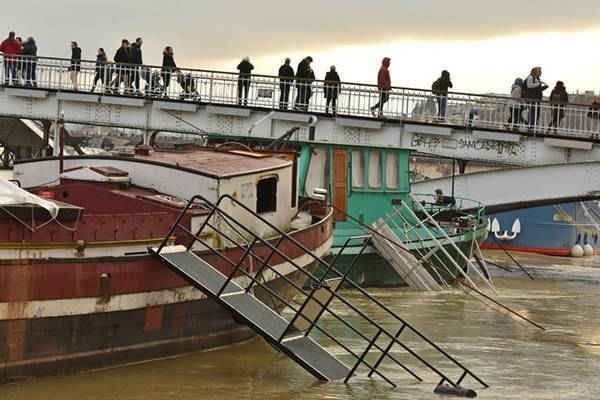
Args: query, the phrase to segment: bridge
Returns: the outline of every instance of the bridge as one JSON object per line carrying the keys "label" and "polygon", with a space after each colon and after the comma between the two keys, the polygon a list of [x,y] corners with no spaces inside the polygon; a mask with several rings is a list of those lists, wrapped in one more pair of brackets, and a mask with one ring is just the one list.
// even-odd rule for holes
{"label": "bridge", "polygon": [[[544,102],[537,103],[519,102],[507,97],[452,92],[446,97],[435,96],[428,90],[394,87],[389,92],[389,100],[383,108],[383,116],[372,115],[371,106],[378,102],[380,94],[374,85],[341,82],[335,113],[327,109],[324,93],[332,84],[315,80],[310,86],[312,96],[309,101],[301,101],[292,109],[299,88],[306,87],[306,82],[283,83],[275,76],[251,75],[248,99],[238,99],[238,75],[233,73],[182,68],[172,71],[163,71],[161,66],[96,65],[95,61],[81,61],[77,91],[69,78],[70,59],[21,57],[18,61],[25,66],[36,64],[37,76],[36,82],[4,82],[0,89],[0,117],[37,121],[55,126],[62,113],[66,123],[141,129],[148,142],[154,133],[161,131],[269,140],[296,126],[301,127],[290,140],[346,144],[361,146],[410,148],[418,152],[466,160],[474,160],[521,166],[567,163],[600,160],[600,112],[583,105],[569,105],[562,108],[565,116],[555,130],[548,129],[557,106]],[[540,115],[535,121],[507,125],[509,114],[517,108],[524,116],[531,107]],[[126,81],[140,75],[142,91],[133,93],[119,81]],[[288,84],[290,91],[290,105],[280,104],[280,94]],[[94,78],[98,72],[108,85],[93,87]],[[318,118],[313,130],[307,125],[313,115]],[[441,116],[439,104],[447,103],[446,116]],[[0,56],[0,69],[4,69],[7,61],[4,56]]]}
{"label": "bridge", "polygon": [[[523,208],[576,201],[600,199],[600,162],[584,162],[582,163],[560,164],[521,168],[513,168],[483,172],[457,176],[454,180],[454,194],[462,198],[472,198],[485,205],[487,213],[494,213]],[[451,177],[421,181],[412,185],[412,192],[422,194],[433,194],[436,189],[440,189],[447,195],[453,192],[453,180]]]}

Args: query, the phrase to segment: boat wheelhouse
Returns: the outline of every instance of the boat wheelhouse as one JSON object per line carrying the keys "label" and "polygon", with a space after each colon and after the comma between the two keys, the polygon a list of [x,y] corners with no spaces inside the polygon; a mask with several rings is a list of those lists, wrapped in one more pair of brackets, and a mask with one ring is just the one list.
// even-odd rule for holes
{"label": "boat wheelhouse", "polygon": [[[335,211],[334,252],[341,249],[349,238],[362,235],[381,218],[390,224],[395,234],[414,255],[420,258],[441,245],[456,262],[445,260],[434,253],[428,268],[438,270],[433,276],[441,276],[446,280],[454,280],[458,274],[455,265],[464,270],[477,244],[487,238],[487,222],[482,205],[466,199],[455,199],[456,204],[438,205],[433,194],[415,194],[411,192],[410,167],[412,151],[405,149],[345,145],[315,144],[302,144],[299,188],[303,194],[310,194],[317,188],[326,188]],[[371,246],[366,253],[367,260],[351,272],[352,279],[366,286],[395,286],[404,284],[403,280]],[[352,254],[351,247],[346,253]],[[431,220],[426,214],[432,214]]]}

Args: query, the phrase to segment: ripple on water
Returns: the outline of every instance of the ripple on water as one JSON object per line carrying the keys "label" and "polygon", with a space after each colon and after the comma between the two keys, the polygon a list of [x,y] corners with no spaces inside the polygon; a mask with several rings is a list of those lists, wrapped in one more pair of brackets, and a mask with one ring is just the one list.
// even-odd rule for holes
{"label": "ripple on water", "polygon": [[[598,387],[597,373],[600,369],[600,287],[600,270],[578,266],[570,259],[564,265],[560,261],[543,259],[534,270],[536,274],[546,274],[552,278],[532,281],[521,277],[495,277],[499,293],[498,298],[546,326],[548,330],[543,332],[494,311],[476,299],[459,290],[448,292],[420,293],[404,289],[376,289],[371,292],[441,345],[490,384],[490,389],[482,390],[472,382],[466,381],[465,385],[476,389],[481,399],[507,400],[518,399],[593,399]],[[393,348],[393,354],[424,377],[426,383],[418,384],[403,371],[387,363],[382,367],[385,374],[401,385],[393,390],[380,380],[356,379],[349,386],[340,383],[319,384],[309,375],[261,340],[254,340],[245,344],[221,350],[115,369],[64,377],[43,379],[0,387],[0,400],[44,399],[77,400],[139,400],[176,399],[180,400],[245,399],[275,400],[355,399],[442,399],[431,393],[438,379],[413,360],[400,348]],[[406,334],[401,338],[425,357],[456,376],[457,371],[452,369],[433,351],[415,340],[414,335]],[[349,330],[340,328],[331,316],[322,321],[358,353],[364,348],[364,342],[350,335]],[[367,307],[369,316],[376,319],[383,317],[379,311],[368,306],[364,299],[350,291],[343,291],[353,301]],[[364,328],[364,324],[337,303],[335,310],[346,315],[355,324]],[[345,354],[330,341],[324,341],[327,348],[342,358]],[[583,277],[585,281],[572,280],[569,271]],[[391,330],[397,329],[397,324],[388,322],[384,325]],[[529,257],[526,264],[535,264],[535,258]],[[552,264],[561,264],[552,272]]]}

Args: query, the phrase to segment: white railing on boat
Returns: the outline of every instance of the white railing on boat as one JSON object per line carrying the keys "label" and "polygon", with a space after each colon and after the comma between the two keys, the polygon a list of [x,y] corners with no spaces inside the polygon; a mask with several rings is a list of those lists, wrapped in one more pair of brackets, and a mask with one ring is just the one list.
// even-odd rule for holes
{"label": "white railing on boat", "polygon": [[[249,79],[248,95],[246,99],[239,98],[239,87],[246,78],[239,78],[238,73],[182,68],[168,70],[158,66],[107,63],[103,64],[85,60],[73,62],[69,59],[38,57],[13,57],[0,55],[1,85],[5,87],[15,86],[48,90],[91,92],[127,96],[136,95],[148,97],[226,105],[241,105],[255,108],[292,110],[296,105],[298,110],[314,113],[327,112],[325,92],[333,87],[329,82],[317,80],[309,84],[301,80],[285,83],[275,76],[253,74]],[[451,92],[446,96],[436,96],[429,90],[395,87],[388,92],[389,99],[383,108],[382,118],[371,108],[379,101],[380,92],[375,85],[341,82],[335,112],[339,116],[345,116],[439,124],[563,136],[595,141],[600,139],[600,110],[594,110],[586,105],[557,105],[546,102],[498,96]],[[295,104],[298,93],[308,87],[312,95],[307,102],[301,100]],[[289,104],[280,103],[280,95],[288,86],[290,91]],[[556,115],[564,115],[555,126],[551,126]],[[441,103],[446,103],[446,114],[440,112]],[[130,88],[130,83],[138,81],[137,89]],[[508,122],[511,115],[514,121]]]}

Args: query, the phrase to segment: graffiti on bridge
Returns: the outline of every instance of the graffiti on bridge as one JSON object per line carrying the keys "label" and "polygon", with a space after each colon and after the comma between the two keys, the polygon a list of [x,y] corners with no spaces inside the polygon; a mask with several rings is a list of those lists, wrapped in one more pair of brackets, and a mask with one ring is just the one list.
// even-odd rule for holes
{"label": "graffiti on bridge", "polygon": [[492,152],[498,155],[511,156],[519,156],[525,154],[525,145],[521,143],[505,142],[486,139],[478,139],[467,137],[457,139],[449,138],[445,138],[427,135],[414,135],[412,139],[411,147],[422,151],[431,152],[453,150],[468,150]]}

